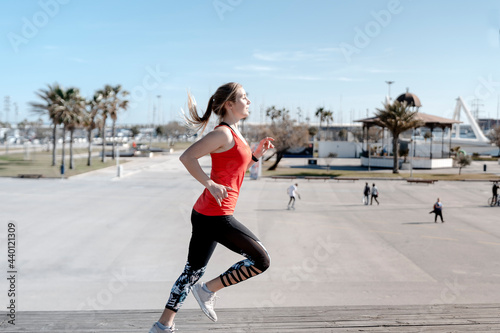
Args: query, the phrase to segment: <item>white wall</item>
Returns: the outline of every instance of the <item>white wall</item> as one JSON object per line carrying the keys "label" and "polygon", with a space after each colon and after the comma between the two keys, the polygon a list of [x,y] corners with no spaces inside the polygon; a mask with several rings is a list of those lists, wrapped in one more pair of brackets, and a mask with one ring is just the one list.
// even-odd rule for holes
{"label": "white wall", "polygon": [[359,157],[362,151],[361,144],[362,143],[343,141],[318,141],[318,152],[319,158],[323,158],[327,157],[331,153],[336,153],[338,158],[355,158]]}
{"label": "white wall", "polygon": [[[449,146],[447,142],[444,143],[444,147],[441,143],[436,143],[435,140],[432,146],[432,152],[433,158],[447,158],[449,155]],[[430,155],[430,142],[417,142],[415,150],[415,157],[429,157]],[[444,151],[444,155],[442,155],[443,149]]]}
{"label": "white wall", "polygon": [[[318,141],[318,153],[320,158],[328,157],[329,153],[337,153],[337,157],[342,158],[359,158],[362,151],[362,143],[343,141]],[[415,157],[429,157],[430,151],[430,142],[416,142],[416,148]],[[433,143],[432,148],[433,158],[447,158],[448,156],[449,148],[447,143],[444,144],[444,156],[441,155],[443,147],[441,143]],[[384,146],[389,153],[392,153],[392,144],[390,142]],[[376,146],[382,148],[382,143],[371,143],[370,145],[372,148]]]}
{"label": "white wall", "polygon": [[[453,165],[453,159],[449,158],[437,159],[420,158],[418,159],[413,159],[412,163],[414,169],[428,169],[447,168],[451,168]],[[372,167],[389,168],[393,168],[393,157],[388,157],[383,158],[381,157],[372,157],[369,159],[366,157],[361,157],[361,165],[366,167],[369,165]],[[403,159],[399,158],[399,162],[402,163]],[[412,161],[408,158],[408,162]],[[400,166],[401,169],[401,163]]]}

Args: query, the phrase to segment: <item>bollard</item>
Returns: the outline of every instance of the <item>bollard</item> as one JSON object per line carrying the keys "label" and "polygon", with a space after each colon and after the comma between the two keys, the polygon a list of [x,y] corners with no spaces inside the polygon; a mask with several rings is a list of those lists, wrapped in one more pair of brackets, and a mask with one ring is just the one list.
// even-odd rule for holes
{"label": "bollard", "polygon": [[485,173],[487,169],[487,165],[485,163],[483,166],[483,170]]}

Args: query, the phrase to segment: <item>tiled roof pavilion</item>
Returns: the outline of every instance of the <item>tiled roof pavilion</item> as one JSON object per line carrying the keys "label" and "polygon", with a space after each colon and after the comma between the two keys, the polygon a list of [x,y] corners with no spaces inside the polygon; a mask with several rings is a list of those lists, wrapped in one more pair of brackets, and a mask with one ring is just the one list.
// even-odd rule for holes
{"label": "tiled roof pavilion", "polygon": [[[416,95],[411,93],[407,89],[407,92],[398,96],[399,97],[395,100],[402,103],[406,102],[408,105],[417,110],[415,117],[416,119],[420,120],[423,125],[418,127],[426,127],[430,129],[432,133],[435,128],[441,128],[444,132],[446,128],[450,129],[449,151],[451,151],[451,130],[453,125],[462,122],[455,120],[427,114],[417,111],[422,106],[420,100]],[[368,146],[368,129],[373,126],[381,126],[378,121],[378,117],[371,117],[363,119],[359,120],[356,120],[356,122],[363,122],[363,130],[367,129],[366,130],[366,134],[367,148]],[[432,145],[433,139],[431,134],[430,143],[431,148],[430,151],[430,159],[432,159]],[[444,154],[444,134],[442,137],[442,149],[441,156],[445,155]]]}
{"label": "tiled roof pavilion", "polygon": [[[438,127],[443,128],[452,127],[452,125],[458,123],[462,122],[455,120],[427,114],[418,111],[415,117],[420,120],[424,123],[424,127],[434,128]],[[364,127],[370,127],[378,124],[377,123],[378,117],[371,117],[354,121],[357,122],[362,122]]]}

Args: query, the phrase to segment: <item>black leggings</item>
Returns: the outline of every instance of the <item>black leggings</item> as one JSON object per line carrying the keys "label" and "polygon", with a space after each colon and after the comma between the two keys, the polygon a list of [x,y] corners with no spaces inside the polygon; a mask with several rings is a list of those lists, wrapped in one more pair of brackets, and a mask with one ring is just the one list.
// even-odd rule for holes
{"label": "black leggings", "polygon": [[435,222],[437,222],[437,221],[438,215],[443,223],[443,217],[442,212],[441,210],[437,210],[437,209],[434,211],[435,215]]}
{"label": "black leggings", "polygon": [[201,277],[204,273],[207,265],[218,243],[223,245],[232,251],[242,255],[247,258],[230,267],[227,271],[220,275],[221,282],[226,287],[240,282],[264,272],[270,266],[270,257],[263,245],[253,233],[231,215],[223,216],[205,216],[193,210],[191,218],[192,231],[187,262],[184,270],[173,286],[166,307],[176,312],[181,307],[191,288]]}

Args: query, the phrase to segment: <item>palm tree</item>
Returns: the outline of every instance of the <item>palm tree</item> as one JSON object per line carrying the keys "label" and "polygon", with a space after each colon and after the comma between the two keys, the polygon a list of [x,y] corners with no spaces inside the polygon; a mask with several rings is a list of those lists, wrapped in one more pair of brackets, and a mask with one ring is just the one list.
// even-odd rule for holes
{"label": "palm tree", "polygon": [[326,111],[323,107],[319,107],[316,111],[315,116],[319,118],[319,130],[318,132],[321,136],[321,127],[322,123],[326,121],[327,123],[327,127],[329,126],[329,122],[332,121],[333,121],[333,114],[331,111],[327,110]]}
{"label": "palm tree", "polygon": [[393,104],[384,104],[384,109],[377,109],[375,115],[377,118],[375,122],[378,126],[385,127],[392,133],[393,139],[393,173],[399,173],[398,145],[400,134],[412,128],[418,127],[423,125],[421,121],[415,118],[418,111],[416,110],[412,110],[410,105],[408,105],[406,101],[402,103],[396,100]]}
{"label": "palm tree", "polygon": [[74,169],[74,156],[73,152],[74,132],[75,128],[81,128],[84,124],[85,118],[86,104],[86,100],[80,95],[78,90],[76,90],[76,94],[69,96],[72,110],[71,111],[73,116],[72,121],[68,124],[68,128],[70,131],[70,169]]}
{"label": "palm tree", "polygon": [[[105,162],[106,131],[106,122],[109,115],[113,122],[113,126],[112,133],[114,139],[115,129],[118,111],[121,109],[126,110],[128,106],[128,100],[122,99],[128,95],[128,91],[122,91],[121,84],[114,87],[110,85],[106,85],[104,89],[97,92],[103,96],[103,108],[101,109],[102,123],[102,129],[101,134],[103,138],[102,162]],[[113,148],[112,156],[114,159],[114,153],[115,143],[113,139]]]}
{"label": "palm tree", "polygon": [[89,106],[89,110],[86,112],[84,120],[84,125],[87,129],[88,133],[88,156],[87,165],[91,167],[92,153],[92,132],[98,125],[96,121],[96,117],[98,113],[102,108],[102,95],[96,92],[91,100],[87,101],[87,105]]}
{"label": "palm tree", "polygon": [[101,116],[101,131],[100,129],[102,140],[102,156],[101,160],[103,163],[106,161],[105,157],[106,157],[105,153],[106,143],[106,123],[109,113],[108,107],[109,105],[109,100],[111,97],[112,92],[112,88],[110,85],[106,85],[102,90],[97,91],[98,94],[102,95],[102,108],[100,108]]}
{"label": "palm tree", "polygon": [[330,122],[333,122],[333,113],[330,111],[324,111],[324,121],[326,121],[327,125],[327,132],[329,127]]}
{"label": "palm tree", "polygon": [[64,170],[65,162],[65,141],[66,131],[70,130],[70,169],[73,169],[74,165],[73,160],[73,135],[76,128],[82,124],[83,120],[83,115],[85,108],[85,99],[80,96],[80,91],[76,88],[70,88],[66,90],[62,90],[62,95],[58,95],[59,104],[57,104],[55,116],[63,127],[63,141],[61,170]]}
{"label": "palm tree", "polygon": [[274,123],[276,119],[278,119],[282,117],[284,111],[280,109],[277,109],[274,105],[266,110],[266,116],[270,118],[271,118],[271,122]]}
{"label": "palm tree", "polygon": [[323,113],[324,115],[324,111],[325,111],[323,107],[321,107],[316,110],[315,116],[319,118],[319,128],[318,132],[319,138],[321,135],[321,125],[324,118]]}
{"label": "palm tree", "polygon": [[60,101],[58,97],[59,96],[63,95],[63,91],[59,84],[55,83],[52,86],[48,85],[47,89],[39,89],[39,91],[35,93],[38,97],[44,101],[44,103],[34,102],[30,102],[31,107],[33,112],[37,114],[48,115],[49,119],[52,121],[53,131],[52,137],[53,141],[52,158],[52,166],[56,166],[56,156],[57,134],[57,127],[60,123],[56,116],[55,110],[57,105]]}
{"label": "palm tree", "polygon": [[111,88],[113,91],[112,97],[110,102],[110,106],[109,115],[112,120],[112,134],[113,142],[112,149],[112,156],[113,160],[115,156],[115,149],[116,143],[114,139],[116,134],[116,123],[118,115],[118,111],[121,109],[125,111],[128,107],[128,100],[121,98],[125,98],[129,94],[128,91],[122,90],[121,84]]}

